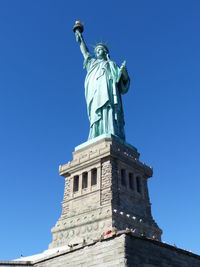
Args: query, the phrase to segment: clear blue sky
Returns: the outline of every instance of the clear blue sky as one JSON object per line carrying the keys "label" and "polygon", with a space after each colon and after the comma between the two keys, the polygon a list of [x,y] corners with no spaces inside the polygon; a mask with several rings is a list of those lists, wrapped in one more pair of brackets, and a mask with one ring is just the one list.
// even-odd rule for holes
{"label": "clear blue sky", "polygon": [[85,24],[84,35],[87,43],[93,45],[102,39],[109,44],[112,59],[120,65],[125,58],[131,79],[131,90],[123,97],[126,125],[125,129],[128,142],[137,147],[141,155],[141,160],[154,167],[154,176],[149,182],[150,197],[152,204],[153,217],[163,230],[163,241],[200,254],[200,176],[199,172],[200,164],[200,109],[199,105],[200,93],[200,0],[172,0],[162,1],[158,0],[100,1],[59,1],[41,0],[35,1],[1,0],[0,8],[0,138],[0,259],[11,259],[41,252],[46,249],[51,241],[51,230],[60,216],[64,185],[64,178],[58,176],[58,166],[71,160],[74,147],[87,140],[89,127],[84,96],[84,82],[85,72],[82,67],[83,60],[72,31],[75,20],[80,18]]}

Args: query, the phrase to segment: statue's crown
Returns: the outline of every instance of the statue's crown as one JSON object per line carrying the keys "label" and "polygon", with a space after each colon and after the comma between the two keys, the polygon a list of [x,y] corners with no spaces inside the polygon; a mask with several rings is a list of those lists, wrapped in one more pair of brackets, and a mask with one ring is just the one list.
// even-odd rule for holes
{"label": "statue's crown", "polygon": [[94,47],[94,51],[96,51],[97,47],[102,47],[107,51],[105,52],[109,53],[109,49],[108,49],[107,45],[102,42],[97,43]]}

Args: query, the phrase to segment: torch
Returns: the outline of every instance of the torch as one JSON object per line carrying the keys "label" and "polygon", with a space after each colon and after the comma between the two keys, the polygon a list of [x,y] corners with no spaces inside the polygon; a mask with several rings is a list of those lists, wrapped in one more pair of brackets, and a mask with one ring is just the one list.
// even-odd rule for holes
{"label": "torch", "polygon": [[78,32],[79,33],[81,33],[76,35],[77,42],[78,40],[78,36],[81,36],[79,35],[83,32],[84,28],[82,23],[80,22],[82,21],[77,21],[79,20],[75,21],[75,26],[74,24],[73,29],[74,33]]}

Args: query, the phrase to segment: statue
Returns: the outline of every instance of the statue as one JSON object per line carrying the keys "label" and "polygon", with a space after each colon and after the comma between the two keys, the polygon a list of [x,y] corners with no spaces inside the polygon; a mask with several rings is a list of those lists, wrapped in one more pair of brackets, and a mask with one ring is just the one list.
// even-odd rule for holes
{"label": "statue", "polygon": [[130,79],[126,67],[126,61],[124,61],[120,68],[114,61],[110,60],[109,51],[106,45],[101,42],[101,43],[96,44],[94,51],[95,53],[95,57],[92,56],[87,47],[82,35],[83,30],[83,26],[80,21],[76,21],[73,29],[75,33],[76,39],[80,44],[80,49],[84,58],[84,68],[86,69],[87,73],[85,80],[85,95],[87,106],[87,110],[90,123],[90,130],[88,140],[104,134],[112,134],[125,141],[124,124],[124,118],[121,95],[127,93],[130,83]]}

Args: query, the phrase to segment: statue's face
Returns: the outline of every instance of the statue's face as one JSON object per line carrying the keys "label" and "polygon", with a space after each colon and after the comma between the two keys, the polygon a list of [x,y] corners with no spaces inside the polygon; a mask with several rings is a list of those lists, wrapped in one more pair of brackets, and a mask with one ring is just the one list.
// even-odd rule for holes
{"label": "statue's face", "polygon": [[104,48],[100,46],[99,46],[95,49],[96,57],[99,59],[105,59],[106,57],[106,53]]}

